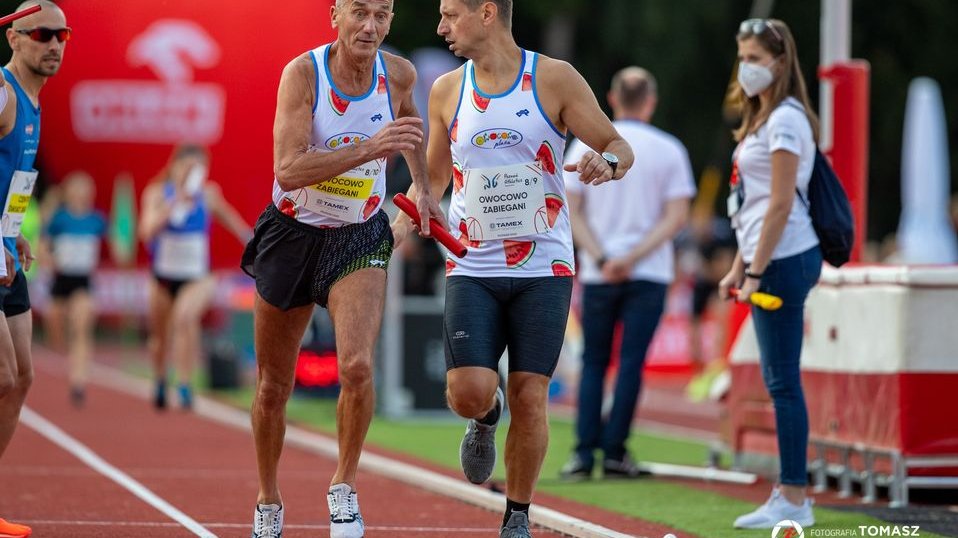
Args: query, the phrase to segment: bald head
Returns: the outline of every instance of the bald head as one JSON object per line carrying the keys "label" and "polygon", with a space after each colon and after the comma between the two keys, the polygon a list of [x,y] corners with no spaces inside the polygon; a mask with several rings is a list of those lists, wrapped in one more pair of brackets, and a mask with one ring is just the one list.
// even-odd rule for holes
{"label": "bald head", "polygon": [[616,100],[619,106],[627,110],[634,110],[643,107],[650,99],[655,97],[657,93],[657,85],[654,77],[645,69],[636,66],[632,66],[620,70],[613,76],[610,93]]}
{"label": "bald head", "polygon": [[53,2],[49,0],[26,0],[17,7],[16,12],[22,11],[31,7],[39,5],[42,11],[17,20],[13,22],[12,26],[15,30],[25,28],[34,28],[38,26],[44,26],[49,21],[53,20],[65,22],[65,16],[61,8]]}

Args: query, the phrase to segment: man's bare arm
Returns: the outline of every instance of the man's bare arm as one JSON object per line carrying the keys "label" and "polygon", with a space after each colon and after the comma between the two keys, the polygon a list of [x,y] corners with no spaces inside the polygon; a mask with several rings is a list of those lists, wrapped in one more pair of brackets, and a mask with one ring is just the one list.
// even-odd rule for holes
{"label": "man's bare arm", "polygon": [[[426,145],[424,140],[415,145],[414,149],[402,152],[410,171],[413,184],[415,188],[417,208],[422,218],[422,230],[424,235],[430,235],[429,224],[429,218],[435,218],[445,227],[445,220],[437,200],[432,197],[431,193],[430,176],[428,172],[426,160]],[[401,98],[397,118],[403,118],[407,117],[421,118],[413,100],[413,91],[416,80],[416,72],[411,63],[406,60],[391,55],[387,55],[386,59],[394,92]]]}
{"label": "man's bare arm", "polygon": [[[586,183],[599,184],[606,181],[623,177],[633,163],[634,157],[631,147],[616,131],[612,124],[601,109],[591,89],[583,78],[572,66],[565,62],[544,57],[540,61],[537,88],[549,88],[550,101],[554,98],[557,104],[551,107],[558,110],[559,123],[571,131],[580,140],[593,150],[585,153],[579,162],[567,165],[566,170],[579,172],[581,181]],[[603,151],[615,154],[619,161],[614,176],[608,163],[600,155]]]}
{"label": "man's bare arm", "polygon": [[[442,75],[434,84],[430,93],[428,114],[430,127],[426,152],[426,159],[430,188],[431,197],[437,205],[442,198],[450,181],[452,174],[452,161],[449,138],[447,129],[452,113],[450,107],[454,110],[455,105],[450,103],[453,91],[458,89],[461,79],[462,69]],[[400,213],[394,224],[394,231],[411,226],[411,221]],[[419,190],[415,183],[409,190],[407,194],[412,200],[419,200]]]}

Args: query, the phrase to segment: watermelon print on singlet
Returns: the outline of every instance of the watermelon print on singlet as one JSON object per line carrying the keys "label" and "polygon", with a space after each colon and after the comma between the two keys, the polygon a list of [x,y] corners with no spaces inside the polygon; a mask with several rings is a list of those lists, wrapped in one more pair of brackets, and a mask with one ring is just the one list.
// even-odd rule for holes
{"label": "watermelon print on singlet", "polygon": [[[447,275],[463,275],[479,277],[527,277],[566,276],[574,274],[571,227],[559,163],[565,147],[565,135],[558,131],[541,108],[536,87],[537,53],[522,50],[522,67],[510,89],[498,95],[487,94],[475,83],[473,62],[469,61],[464,66],[457,110],[448,130],[453,164],[452,175],[453,192],[448,218],[453,236],[469,248],[467,257],[447,262]],[[464,170],[468,170],[522,164],[528,164],[541,170],[545,194],[545,205],[536,216],[537,234],[509,239],[470,241],[470,226],[476,226],[475,218],[471,222],[465,211]],[[507,144],[491,142],[507,140]]]}
{"label": "watermelon print on singlet", "polygon": [[[351,96],[344,93],[336,86],[328,66],[330,43],[309,52],[314,67],[316,92],[314,104],[309,151],[326,152],[339,150],[372,138],[387,124],[395,119],[390,99],[389,78],[382,52],[378,53],[374,63],[370,86],[362,96]],[[301,222],[320,228],[340,227],[354,222],[367,220],[377,213],[382,206],[386,185],[386,159],[378,159],[361,166],[371,174],[363,176],[375,179],[370,188],[358,196],[351,195],[356,204],[355,210],[349,213],[353,222],[309,210],[306,204],[324,195],[311,187],[285,192],[274,179],[272,202],[284,214]],[[316,178],[318,183],[329,178]]]}

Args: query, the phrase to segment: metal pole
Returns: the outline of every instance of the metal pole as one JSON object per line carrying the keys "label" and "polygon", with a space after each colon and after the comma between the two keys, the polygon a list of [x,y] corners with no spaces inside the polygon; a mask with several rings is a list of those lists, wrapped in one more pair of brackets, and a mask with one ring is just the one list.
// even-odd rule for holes
{"label": "metal pole", "polygon": [[[847,62],[850,58],[851,30],[851,0],[822,0],[821,4],[820,39],[820,67],[828,67],[838,62]],[[833,88],[831,82],[823,80],[820,84],[820,117],[821,121],[820,146],[823,151],[828,152],[833,146]]]}

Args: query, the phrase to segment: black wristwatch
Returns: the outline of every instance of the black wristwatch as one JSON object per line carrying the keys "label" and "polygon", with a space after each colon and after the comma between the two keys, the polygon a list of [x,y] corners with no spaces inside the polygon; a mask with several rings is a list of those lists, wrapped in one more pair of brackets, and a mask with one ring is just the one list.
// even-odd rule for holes
{"label": "black wristwatch", "polygon": [[616,172],[619,161],[618,157],[616,155],[609,152],[603,152],[601,155],[604,160],[608,163],[612,171],[612,175],[613,179]]}

